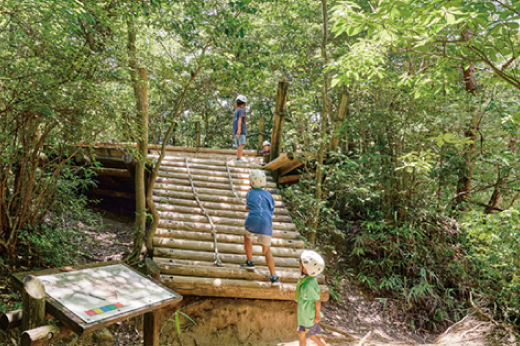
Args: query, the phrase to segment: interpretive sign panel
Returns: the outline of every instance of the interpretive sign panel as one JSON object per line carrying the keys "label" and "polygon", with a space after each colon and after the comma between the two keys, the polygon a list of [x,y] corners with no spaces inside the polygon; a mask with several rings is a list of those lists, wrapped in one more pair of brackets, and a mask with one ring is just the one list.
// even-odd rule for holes
{"label": "interpretive sign panel", "polygon": [[40,281],[44,284],[46,293],[84,321],[90,323],[104,320],[123,313],[143,308],[152,304],[173,299],[178,297],[171,291],[146,277],[121,264],[107,266],[49,275],[39,276]]}

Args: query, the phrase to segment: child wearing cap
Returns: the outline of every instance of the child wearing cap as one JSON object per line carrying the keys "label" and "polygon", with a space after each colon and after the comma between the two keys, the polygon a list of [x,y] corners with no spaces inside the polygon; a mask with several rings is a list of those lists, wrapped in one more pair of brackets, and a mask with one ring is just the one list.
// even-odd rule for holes
{"label": "child wearing cap", "polygon": [[298,304],[298,328],[299,346],[306,346],[306,339],[308,338],[315,342],[318,346],[326,346],[325,342],[316,335],[323,330],[319,324],[321,317],[320,313],[321,307],[320,294],[320,290],[316,276],[322,272],[325,266],[323,258],[317,253],[309,250],[304,250],[301,255],[299,264],[301,273],[305,276],[298,281],[296,288],[296,296],[295,300]]}
{"label": "child wearing cap", "polygon": [[253,239],[262,245],[262,252],[265,257],[270,273],[271,286],[280,286],[280,282],[278,277],[275,272],[275,267],[274,258],[270,249],[272,233],[273,229],[272,222],[274,211],[274,200],[271,194],[263,189],[266,185],[267,181],[265,173],[259,169],[255,169],[250,172],[249,178],[252,189],[247,193],[246,198],[247,202],[246,207],[249,213],[245,221],[245,226],[244,245],[247,258],[246,262],[241,264],[239,267],[250,270],[254,270],[255,268],[252,258],[253,249],[252,244]]}
{"label": "child wearing cap", "polygon": [[263,150],[259,153],[262,155],[266,155],[270,154],[270,142],[267,140],[265,140],[262,145],[263,145],[264,150]]}

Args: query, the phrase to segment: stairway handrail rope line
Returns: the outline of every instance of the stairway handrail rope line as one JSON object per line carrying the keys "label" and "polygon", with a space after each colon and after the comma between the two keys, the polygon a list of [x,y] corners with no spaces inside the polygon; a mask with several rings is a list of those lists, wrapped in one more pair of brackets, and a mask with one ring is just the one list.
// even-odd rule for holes
{"label": "stairway handrail rope line", "polygon": [[187,170],[188,176],[195,199],[196,200],[204,215],[205,215],[209,222],[211,227],[211,232],[213,236],[214,241],[215,255],[215,260],[214,264],[217,266],[223,266],[222,262],[220,259],[218,251],[217,242],[217,232],[211,217],[209,215],[199,199],[198,195],[194,186],[192,177],[189,166],[188,159],[189,158],[185,158],[185,163]]}
{"label": "stairway handrail rope line", "polygon": [[231,173],[229,169],[229,165],[227,161],[226,162],[226,167],[230,184],[232,190],[235,196],[239,201],[241,203],[245,205],[247,203],[241,199],[238,195],[236,190],[235,189],[233,184],[232,179]]}

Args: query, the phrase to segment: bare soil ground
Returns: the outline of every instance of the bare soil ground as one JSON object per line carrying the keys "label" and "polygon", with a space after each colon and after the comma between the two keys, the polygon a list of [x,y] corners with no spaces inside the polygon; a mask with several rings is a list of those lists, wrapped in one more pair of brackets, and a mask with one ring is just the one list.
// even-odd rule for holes
{"label": "bare soil ground", "polygon": [[[344,280],[341,298],[337,301],[330,301],[323,304],[324,323],[337,329],[337,331],[327,330],[323,335],[328,345],[383,346],[411,346],[415,345],[446,346],[482,346],[519,345],[512,336],[494,323],[481,321],[478,314],[472,313],[442,333],[435,334],[422,330],[414,330],[405,322],[403,317],[389,301],[370,300],[358,292],[354,287]],[[193,297],[185,299],[182,306],[198,303],[183,310],[195,320],[195,324],[185,318],[181,319],[181,337],[177,333],[174,321],[174,310],[165,312],[162,321],[161,342],[165,345],[199,346],[206,345],[231,345],[297,346],[295,305],[291,302],[263,301]],[[84,244],[81,255],[77,257],[76,264],[98,261],[120,260],[130,252],[133,233],[133,224],[131,219],[107,213],[102,217],[102,223],[95,227],[79,226],[90,240]],[[142,318],[139,317],[110,326],[109,330],[114,337],[113,341],[105,344],[122,346],[143,345]],[[8,311],[21,308],[20,297],[9,284],[6,273],[0,277],[0,308]],[[0,331],[0,346],[19,346],[19,329],[6,332]],[[80,340],[74,337],[56,344],[74,346],[99,345],[91,336]],[[315,345],[312,341],[308,341],[308,345]],[[20,271],[28,268],[15,268]]]}

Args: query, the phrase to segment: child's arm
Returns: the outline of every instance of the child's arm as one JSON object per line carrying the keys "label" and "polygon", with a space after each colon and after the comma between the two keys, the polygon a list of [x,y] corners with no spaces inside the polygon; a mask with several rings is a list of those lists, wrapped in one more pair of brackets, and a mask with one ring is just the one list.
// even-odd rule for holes
{"label": "child's arm", "polygon": [[315,301],[315,315],[314,322],[315,324],[321,321],[320,311],[321,309],[321,301],[317,300],[319,301]]}
{"label": "child's arm", "polygon": [[238,117],[237,124],[238,125],[237,130],[236,136],[240,136],[241,134],[241,124],[240,117]]}

